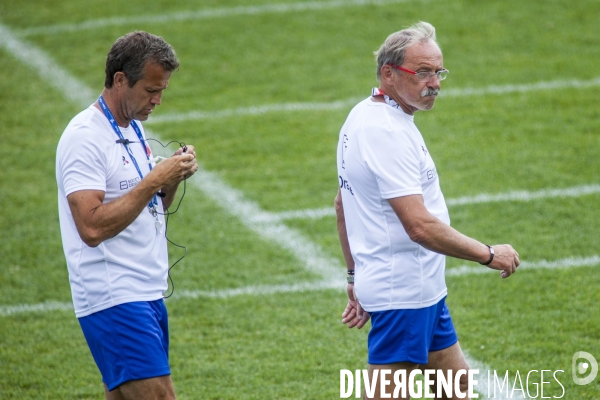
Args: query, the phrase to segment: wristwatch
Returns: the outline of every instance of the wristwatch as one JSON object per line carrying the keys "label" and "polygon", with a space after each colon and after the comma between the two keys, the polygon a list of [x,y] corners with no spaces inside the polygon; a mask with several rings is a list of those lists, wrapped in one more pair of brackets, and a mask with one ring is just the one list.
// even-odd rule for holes
{"label": "wristwatch", "polygon": [[486,266],[490,264],[493,261],[495,253],[492,247],[488,245],[485,245],[489,248],[490,254],[490,256],[487,262],[480,262],[481,265],[485,265]]}

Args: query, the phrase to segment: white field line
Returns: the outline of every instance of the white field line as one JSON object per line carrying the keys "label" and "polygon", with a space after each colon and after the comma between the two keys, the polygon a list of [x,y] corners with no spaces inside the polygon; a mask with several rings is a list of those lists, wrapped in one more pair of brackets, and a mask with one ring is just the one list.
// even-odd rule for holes
{"label": "white field line", "polygon": [[482,88],[453,88],[440,91],[440,97],[458,97],[478,95],[496,94],[523,93],[535,91],[560,89],[567,88],[584,88],[600,86],[600,76],[589,80],[577,80],[575,79],[567,80],[544,81],[528,84],[493,85]]}
{"label": "white field line", "polygon": [[[548,198],[578,197],[587,195],[600,193],[600,185],[596,184],[591,184],[567,188],[555,189],[544,189],[537,191],[514,191],[496,194],[483,194],[472,196],[467,196],[456,198],[452,198],[445,201],[448,206],[458,206],[462,205],[486,203],[510,201],[529,201]],[[333,206],[315,209],[309,209],[289,211],[275,213],[273,214],[281,220],[296,219],[317,219],[336,215]]]}
{"label": "white field line", "polygon": [[[172,299],[208,298],[221,299],[244,295],[256,296],[274,294],[335,289],[343,290],[343,285],[337,280],[324,280],[312,282],[303,282],[287,285],[275,285],[251,286],[239,288],[215,290],[176,290]],[[594,267],[600,264],[600,255],[595,255],[587,257],[572,257],[551,261],[544,260],[536,261],[522,261],[517,273],[521,273],[532,270],[546,270],[590,267]],[[34,304],[6,305],[0,306],[0,316],[7,316],[33,312],[41,312],[73,310],[72,302],[63,302],[49,301],[44,303]],[[446,269],[446,276],[450,278],[457,278],[474,275],[499,272],[486,267],[462,265],[462,266]]]}
{"label": "white field line", "polygon": [[184,290],[176,291],[173,296],[174,299],[205,298],[211,298],[220,299],[244,295],[256,296],[263,295],[270,295],[278,293],[289,293],[321,290],[334,289],[338,289],[341,291],[343,288],[338,281],[329,281],[324,280],[315,282],[301,282],[297,284],[285,285],[274,285],[252,286],[231,289],[211,290]]}
{"label": "white field line", "polygon": [[450,199],[446,202],[450,206],[507,201],[528,201],[547,198],[566,197],[577,197],[592,194],[600,193],[600,185],[596,184],[587,185],[558,189],[544,189],[537,191],[513,191],[505,193],[495,194],[482,194],[474,196],[468,196]]}
{"label": "white field line", "polygon": [[91,104],[95,101],[93,91],[81,83],[53,61],[48,55],[35,47],[20,40],[6,27],[0,22],[0,47],[4,48],[16,58],[36,71],[41,78],[47,83],[61,93],[69,100],[81,105],[87,106]]}
{"label": "white field line", "polygon": [[249,16],[273,13],[288,13],[304,11],[320,10],[371,5],[378,6],[408,2],[408,0],[333,0],[331,1],[312,1],[293,3],[269,4],[246,6],[228,7],[169,13],[158,15],[145,15],[134,17],[116,17],[90,20],[78,23],[60,24],[28,28],[15,32],[22,37],[36,35],[45,35],[96,29],[112,26],[123,26],[130,27],[142,24],[170,23],[175,22],[220,18],[236,16]]}
{"label": "white field line", "polygon": [[[236,116],[250,116],[278,112],[316,111],[337,110],[351,108],[366,97],[348,99],[331,102],[284,103],[211,111],[194,111],[182,113],[175,113],[152,116],[146,123],[180,122],[192,120],[201,120],[221,118]],[[440,91],[440,97],[456,97],[490,95],[496,95],[568,88],[586,88],[600,86],[600,77],[589,80],[559,80],[517,85],[513,84],[505,85],[496,85],[480,88],[463,88],[449,89]]]}
{"label": "white field line", "polygon": [[[600,256],[596,255],[588,257],[571,257],[552,261],[542,260],[534,262],[526,261],[522,261],[517,270],[518,272],[541,269],[561,269],[579,267],[591,267],[600,264]],[[500,272],[486,267],[462,265],[458,267],[446,269],[446,277],[461,277],[469,275],[474,275],[490,273],[496,273],[500,274]]]}
{"label": "white field line", "polygon": [[288,211],[279,212],[274,214],[282,220],[297,219],[320,219],[326,217],[337,216],[333,205],[329,207],[325,207],[317,209],[308,209]]}
{"label": "white field line", "polygon": [[317,111],[332,110],[337,110],[352,107],[364,98],[352,98],[350,99],[337,101],[326,103],[313,102],[299,103],[284,103],[232,109],[227,109],[216,111],[194,111],[183,113],[173,113],[160,116],[155,116],[148,120],[147,123],[181,122],[191,120],[201,120],[221,118],[236,116],[245,116],[260,115],[275,112]]}
{"label": "white field line", "polygon": [[0,316],[6,316],[17,315],[27,313],[37,312],[46,313],[52,311],[66,311],[73,310],[73,306],[72,302],[47,301],[47,302],[35,304],[6,305],[0,306]]}

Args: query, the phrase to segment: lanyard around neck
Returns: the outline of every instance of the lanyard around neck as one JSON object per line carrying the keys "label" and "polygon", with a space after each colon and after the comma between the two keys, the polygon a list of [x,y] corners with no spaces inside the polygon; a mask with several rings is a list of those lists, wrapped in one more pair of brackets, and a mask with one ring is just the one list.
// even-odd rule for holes
{"label": "lanyard around neck", "polygon": [[385,103],[397,109],[401,109],[399,104],[389,96],[383,92],[380,88],[372,88],[372,96],[374,97],[379,96],[383,96]]}
{"label": "lanyard around neck", "polygon": [[[134,155],[123,135],[110,110],[106,104],[101,94],[98,100],[98,102],[102,109],[104,114],[108,120],[114,131],[121,141],[125,148],[140,177],[140,180],[144,178],[140,168]],[[151,165],[149,150],[139,127],[136,122],[132,119],[131,124],[144,150],[149,167],[152,171],[152,163]],[[156,193],[148,205],[151,213],[156,216],[157,211],[155,207],[159,204]]]}

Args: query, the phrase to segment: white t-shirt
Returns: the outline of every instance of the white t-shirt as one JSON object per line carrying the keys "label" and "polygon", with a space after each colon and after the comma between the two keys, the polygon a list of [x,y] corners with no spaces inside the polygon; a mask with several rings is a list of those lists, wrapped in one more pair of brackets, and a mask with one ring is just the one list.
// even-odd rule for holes
{"label": "white t-shirt", "polygon": [[445,256],[431,251],[412,241],[387,200],[393,198],[418,194],[423,195],[425,206],[430,213],[445,223],[450,224],[448,212],[440,187],[435,165],[415,124],[412,116],[384,103],[373,102],[369,97],[353,108],[341,130],[337,150],[338,182],[341,190],[349,242],[355,265],[355,290],[362,307],[368,311],[423,308],[438,303],[447,293],[444,274],[445,266]]}
{"label": "white t-shirt", "polygon": [[[104,241],[94,248],[87,246],[79,236],[69,207],[67,195],[82,190],[99,190],[105,192],[104,204],[123,196],[140,182],[140,177],[123,144],[114,143],[118,138],[104,114],[93,105],[73,118],[64,131],[57,147],[56,170],[60,226],[64,251],[68,268],[72,295],[76,316],[79,318],[119,304],[137,301],[152,301],[162,298],[167,286],[168,258],[163,215],[158,216],[163,225],[160,233],[155,227],[155,218],[146,206],[132,224],[116,236]],[[131,124],[126,128],[120,128],[124,138],[137,142],[129,145],[144,177],[150,170],[144,150]],[[162,204],[159,199],[158,211],[162,213]],[[143,130],[139,121],[138,126]]]}

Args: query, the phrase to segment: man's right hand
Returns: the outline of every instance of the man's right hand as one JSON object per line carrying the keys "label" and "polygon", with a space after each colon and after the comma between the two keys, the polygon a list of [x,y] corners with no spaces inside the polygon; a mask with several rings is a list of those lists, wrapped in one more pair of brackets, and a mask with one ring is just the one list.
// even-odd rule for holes
{"label": "man's right hand", "polygon": [[512,246],[507,244],[497,245],[492,246],[494,253],[494,257],[492,261],[488,266],[489,268],[502,271],[500,276],[503,278],[507,278],[512,275],[520,264],[519,256],[516,250]]}

